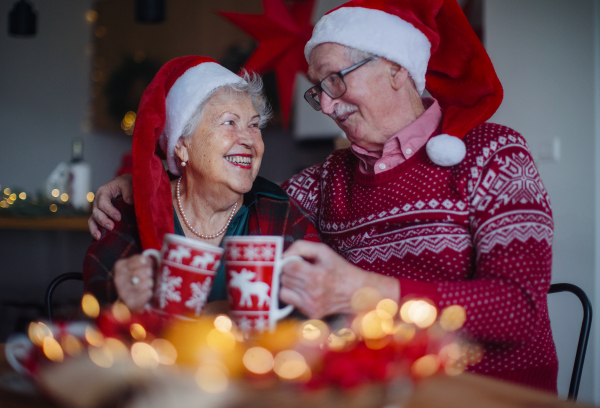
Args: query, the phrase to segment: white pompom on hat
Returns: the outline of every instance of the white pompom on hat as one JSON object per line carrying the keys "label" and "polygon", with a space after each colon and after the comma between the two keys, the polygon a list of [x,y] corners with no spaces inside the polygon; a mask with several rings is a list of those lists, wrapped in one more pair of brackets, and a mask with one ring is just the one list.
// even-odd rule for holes
{"label": "white pompom on hat", "polygon": [[313,49],[320,44],[328,42],[336,43],[374,54],[397,63],[407,69],[420,95],[426,89],[436,98],[443,111],[442,134],[431,138],[427,144],[427,152],[430,159],[439,166],[450,166],[460,163],[466,155],[466,149],[461,139],[473,128],[489,119],[498,108],[503,98],[503,90],[487,53],[474,32],[456,0],[352,0],[337,8],[332,10],[319,20],[305,49],[307,62]]}

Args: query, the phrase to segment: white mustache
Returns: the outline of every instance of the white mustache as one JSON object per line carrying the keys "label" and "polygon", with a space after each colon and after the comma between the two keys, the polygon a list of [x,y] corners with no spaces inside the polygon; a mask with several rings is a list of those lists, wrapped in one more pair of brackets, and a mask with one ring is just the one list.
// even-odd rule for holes
{"label": "white mustache", "polygon": [[335,107],[332,113],[328,114],[328,116],[335,120],[342,116],[349,114],[358,110],[357,106],[340,102],[335,106]]}

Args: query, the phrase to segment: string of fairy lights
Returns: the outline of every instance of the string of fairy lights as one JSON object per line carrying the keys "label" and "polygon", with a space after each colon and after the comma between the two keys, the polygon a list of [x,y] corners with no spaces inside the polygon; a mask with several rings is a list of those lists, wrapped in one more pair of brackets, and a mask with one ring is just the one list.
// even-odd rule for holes
{"label": "string of fairy lights", "polygon": [[[50,198],[41,193],[34,197],[23,191],[7,188],[2,189],[0,184],[0,216],[5,215],[41,215],[60,212],[63,215],[72,213],[77,214],[82,212],[74,210],[69,204],[69,196],[67,192],[61,192],[57,189],[52,189]],[[86,196],[87,202],[93,203],[95,196],[93,192],[88,192]]]}

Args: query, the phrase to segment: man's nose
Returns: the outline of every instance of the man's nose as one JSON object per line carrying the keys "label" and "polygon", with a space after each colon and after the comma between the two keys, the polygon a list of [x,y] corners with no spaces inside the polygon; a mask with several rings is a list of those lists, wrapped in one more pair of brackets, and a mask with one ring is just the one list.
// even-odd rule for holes
{"label": "man's nose", "polygon": [[329,95],[324,92],[321,92],[320,99],[321,109],[324,114],[329,115],[334,112],[336,103],[337,103],[335,99],[332,99]]}

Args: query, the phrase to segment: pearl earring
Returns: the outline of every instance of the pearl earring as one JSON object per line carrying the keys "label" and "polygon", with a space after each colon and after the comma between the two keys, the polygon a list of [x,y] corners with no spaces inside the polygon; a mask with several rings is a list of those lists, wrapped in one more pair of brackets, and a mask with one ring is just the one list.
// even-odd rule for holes
{"label": "pearl earring", "polygon": [[182,161],[181,164],[182,167],[185,167],[187,163],[186,161]]}

